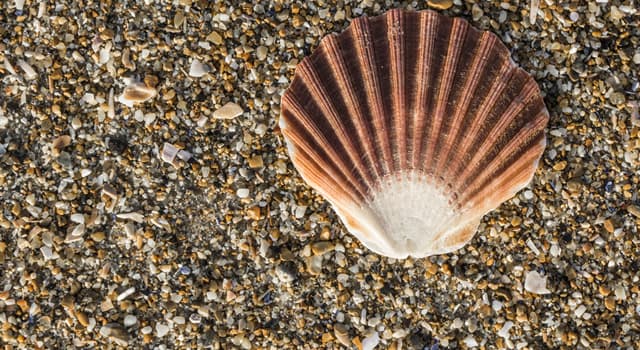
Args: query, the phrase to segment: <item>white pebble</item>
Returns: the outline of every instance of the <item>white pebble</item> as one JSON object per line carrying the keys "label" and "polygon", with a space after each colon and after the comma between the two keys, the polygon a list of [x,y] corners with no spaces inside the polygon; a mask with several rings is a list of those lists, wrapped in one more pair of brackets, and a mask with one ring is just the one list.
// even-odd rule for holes
{"label": "white pebble", "polygon": [[25,79],[28,80],[32,80],[36,78],[38,76],[36,71],[25,61],[21,59],[20,58],[17,62],[18,66],[25,72]]}
{"label": "white pebble", "polygon": [[141,214],[137,212],[131,212],[129,213],[120,213],[116,215],[117,218],[125,220],[130,220],[134,221],[138,223],[142,223],[144,220],[144,215]]}
{"label": "white pebble", "polygon": [[530,249],[535,255],[539,255],[540,253],[540,252],[534,242],[529,238],[526,242],[527,245]]}
{"label": "white pebble", "polygon": [[463,341],[467,347],[476,347],[479,345],[477,341],[472,335],[468,335]]}
{"label": "white pebble", "polygon": [[614,292],[615,294],[616,300],[625,300],[627,299],[626,292],[624,288],[624,287],[619,285],[619,286],[616,287]]}
{"label": "white pebble", "polygon": [[117,301],[119,302],[125,299],[136,291],[134,287],[131,287],[121,293],[117,296]]}
{"label": "white pebble", "polygon": [[54,257],[53,253],[51,248],[47,246],[42,246],[40,249],[44,259],[47,260],[53,259]]}
{"label": "white pebble", "polygon": [[525,282],[525,290],[532,293],[537,294],[547,294],[552,293],[546,288],[547,281],[547,277],[535,271],[530,271],[526,273]]}
{"label": "white pebble", "polygon": [[249,195],[250,194],[249,189],[245,188],[239,188],[236,193],[239,198],[247,198]]}
{"label": "white pebble", "polygon": [[531,0],[530,3],[530,23],[535,25],[537,14],[539,7],[540,0]]}
{"label": "white pebble", "polygon": [[581,317],[586,311],[587,309],[584,305],[580,305],[574,312],[577,317]]}
{"label": "white pebble", "polygon": [[363,339],[361,343],[362,345],[362,349],[365,350],[373,350],[379,344],[380,340],[379,336],[377,332],[374,332],[373,334]]}
{"label": "white pebble", "polygon": [[264,46],[259,46],[256,50],[256,55],[259,60],[264,61],[267,56],[268,49]]}
{"label": "white pebble", "polygon": [[532,191],[530,190],[526,190],[525,192],[524,190],[523,196],[526,200],[530,200],[533,199],[534,195]]}
{"label": "white pebble", "polygon": [[298,220],[299,219],[303,218],[307,209],[307,206],[297,206],[295,210],[295,216]]}
{"label": "white pebble", "polygon": [[501,338],[509,339],[509,331],[512,327],[514,324],[514,323],[510,321],[506,321],[503,326],[498,332],[498,336],[503,337]]}
{"label": "white pebble", "polygon": [[198,60],[194,59],[191,63],[189,71],[190,76],[198,78],[203,76],[208,73],[209,69],[209,67]]}
{"label": "white pebble", "polygon": [[560,255],[561,251],[560,247],[558,245],[554,244],[553,244],[550,249],[549,251],[550,253],[553,257],[557,257]]}
{"label": "white pebble", "polygon": [[84,224],[85,221],[84,216],[84,215],[79,213],[75,213],[70,216],[70,220],[75,223],[80,224]]}
{"label": "white pebble", "polygon": [[164,324],[160,323],[157,323],[155,329],[156,327],[156,332],[158,337],[164,337],[169,331],[170,330],[168,326]]}
{"label": "white pebble", "polygon": [[579,17],[579,14],[576,12],[571,12],[569,15],[570,20],[574,22],[578,21]]}
{"label": "white pebble", "polygon": [[123,322],[125,327],[130,327],[136,324],[137,322],[137,317],[133,315],[126,315]]}
{"label": "white pebble", "polygon": [[463,325],[463,323],[461,319],[459,318],[455,318],[451,325],[452,330],[453,329],[460,329]]}
{"label": "white pebble", "polygon": [[15,0],[14,2],[16,9],[16,10],[21,11],[23,10],[25,0]]}

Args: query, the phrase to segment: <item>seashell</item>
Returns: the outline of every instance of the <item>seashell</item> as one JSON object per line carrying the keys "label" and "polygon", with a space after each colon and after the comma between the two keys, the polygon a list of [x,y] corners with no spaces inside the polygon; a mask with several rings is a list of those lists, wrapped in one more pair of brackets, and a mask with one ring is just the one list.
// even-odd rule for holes
{"label": "seashell", "polygon": [[355,19],[342,34],[326,36],[315,51],[298,65],[293,81],[282,97],[280,125],[292,161],[306,182],[330,202],[348,230],[373,252],[395,258],[418,257],[447,253],[460,248],[472,238],[483,215],[514,195],[531,180],[545,146],[544,129],[548,120],[548,114],[535,81],[511,60],[507,49],[494,34],[473,29],[463,18],[452,19],[432,11],[413,12],[393,10],[377,17]]}

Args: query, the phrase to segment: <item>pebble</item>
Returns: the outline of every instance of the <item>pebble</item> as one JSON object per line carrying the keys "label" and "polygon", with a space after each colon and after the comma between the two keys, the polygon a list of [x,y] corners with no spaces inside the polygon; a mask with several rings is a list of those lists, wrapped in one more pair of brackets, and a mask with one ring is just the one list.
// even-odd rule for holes
{"label": "pebble", "polygon": [[209,67],[198,60],[197,59],[193,59],[190,66],[189,71],[189,75],[197,78],[201,77],[205,75],[209,72]]}
{"label": "pebble", "polygon": [[170,329],[166,324],[160,323],[156,323],[156,324],[155,328],[157,337],[161,337],[160,338],[165,336],[169,333]]}
{"label": "pebble", "polygon": [[248,163],[250,168],[255,169],[263,168],[264,164],[262,156],[258,155],[256,155],[249,158]]}
{"label": "pebble", "polygon": [[451,8],[453,5],[453,0],[428,0],[427,2],[428,6],[437,10],[445,10]]}
{"label": "pebble", "polygon": [[362,345],[362,350],[372,350],[376,348],[380,342],[380,338],[378,334],[378,332],[373,332],[372,334],[364,338],[361,343]]}
{"label": "pebble", "polygon": [[619,285],[615,288],[614,292],[616,299],[617,300],[621,300],[623,301],[627,299],[627,297],[626,292],[624,287],[620,285]]}
{"label": "pebble", "polygon": [[349,336],[348,330],[346,326],[342,324],[335,324],[334,327],[334,335],[335,337],[340,343],[341,344],[346,347],[350,347],[351,346],[351,342]]}
{"label": "pebble", "polygon": [[104,337],[115,343],[120,346],[128,346],[130,338],[128,333],[119,325],[114,323],[110,323],[106,325],[101,327],[99,333]]}
{"label": "pebble", "polygon": [[240,198],[245,198],[249,197],[250,191],[248,188],[241,188],[236,191],[236,195]]}
{"label": "pebble", "polygon": [[627,207],[627,211],[631,214],[637,218],[640,218],[640,207],[635,205],[630,205]]}
{"label": "pebble", "polygon": [[38,75],[34,68],[29,64],[25,61],[21,59],[20,58],[17,62],[18,66],[23,70],[25,74],[24,75],[25,79],[30,80],[31,80],[35,79]]}
{"label": "pebble", "polygon": [[126,328],[131,327],[137,324],[137,317],[134,315],[126,315],[124,318],[123,323]]}
{"label": "pebble", "polygon": [[213,117],[216,119],[223,119],[228,120],[236,118],[244,113],[243,109],[238,105],[232,102],[230,102],[213,112]]}
{"label": "pebble", "polygon": [[506,339],[509,339],[510,335],[509,334],[510,329],[514,326],[514,323],[510,321],[508,321],[504,323],[502,327],[498,332],[498,336],[502,337]]}
{"label": "pebble", "polygon": [[267,47],[263,46],[259,46],[256,50],[256,58],[257,56],[258,60],[263,61],[266,59],[268,51]]}
{"label": "pebble", "polygon": [[89,319],[86,313],[80,311],[76,311],[75,314],[76,317],[79,323],[85,328],[89,326]]}
{"label": "pebble", "polygon": [[535,271],[530,271],[526,273],[524,288],[529,292],[535,294],[547,294],[551,293],[547,288],[547,277]]}
{"label": "pebble", "polygon": [[292,262],[284,262],[276,267],[276,273],[278,278],[281,282],[288,283],[292,282],[296,279],[297,275],[297,270],[295,266]]}
{"label": "pebble", "polygon": [[477,347],[479,344],[475,338],[471,335],[469,335],[463,339],[464,344],[468,347],[470,348]]}
{"label": "pebble", "polygon": [[116,300],[119,302],[122,301],[131,295],[136,291],[135,287],[131,287],[125,290],[117,296]]}
{"label": "pebble", "polygon": [[335,247],[335,243],[324,241],[320,241],[322,242],[316,242],[311,244],[311,249],[314,255],[323,255],[327,253],[332,251]]}
{"label": "pebble", "polygon": [[223,39],[221,35],[218,33],[214,31],[209,34],[206,39],[209,41],[210,41],[216,45],[220,45],[223,43]]}
{"label": "pebble", "polygon": [[307,271],[311,274],[314,275],[318,275],[322,273],[322,256],[316,256],[313,256],[306,258]]}

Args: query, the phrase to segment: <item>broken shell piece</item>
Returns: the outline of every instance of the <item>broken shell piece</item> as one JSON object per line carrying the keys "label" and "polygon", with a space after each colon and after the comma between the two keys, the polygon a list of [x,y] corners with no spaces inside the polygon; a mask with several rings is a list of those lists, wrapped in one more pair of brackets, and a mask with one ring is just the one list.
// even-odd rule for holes
{"label": "broken shell piece", "polygon": [[531,181],[546,144],[544,131],[548,120],[548,113],[535,80],[515,64],[506,48],[494,34],[476,30],[462,18],[450,18],[433,11],[406,11],[395,9],[376,17],[358,17],[342,34],[326,36],[312,54],[297,65],[294,78],[282,97],[280,125],[292,162],[305,180],[330,202],[349,231],[372,251],[392,258],[423,257],[455,251],[471,240],[483,216],[513,196]]}
{"label": "broken shell piece", "polygon": [[102,199],[105,203],[106,209],[108,212],[112,212],[116,205],[119,197],[117,190],[110,185],[109,184],[105,184],[102,190]]}
{"label": "broken shell piece", "polygon": [[130,220],[134,221],[138,223],[142,223],[144,220],[144,215],[141,214],[136,212],[130,212],[128,213],[121,213],[116,215],[117,218],[125,220]]}
{"label": "broken shell piece", "polygon": [[107,116],[111,119],[113,119],[115,116],[114,96],[114,91],[112,87],[109,92],[108,101],[108,107]]}
{"label": "broken shell piece", "polygon": [[70,219],[73,222],[79,224],[84,224],[85,222],[85,218],[83,214],[79,213],[73,213],[75,214],[71,214]]}
{"label": "broken shell piece", "polygon": [[83,224],[79,224],[69,233],[65,239],[65,243],[71,243],[80,241],[84,238],[83,237],[85,230],[85,225]]}
{"label": "broken shell piece", "polygon": [[53,140],[51,148],[52,154],[55,157],[59,156],[62,150],[69,145],[70,145],[71,141],[71,137],[67,135],[63,135]]}
{"label": "broken shell piece", "polygon": [[524,287],[526,291],[536,294],[548,294],[552,292],[546,288],[547,282],[547,277],[535,271],[531,271],[526,274]]}
{"label": "broken shell piece", "polygon": [[156,89],[149,87],[141,82],[132,82],[124,89],[123,94],[119,96],[118,101],[130,107],[132,107],[134,103],[139,103],[144,102],[156,96],[157,92]]}
{"label": "broken shell piece", "polygon": [[201,77],[208,73],[209,71],[209,67],[198,60],[194,59],[191,63],[189,71],[189,75],[196,78]]}
{"label": "broken shell piece", "polygon": [[190,152],[184,150],[180,150],[179,152],[178,150],[177,157],[180,159],[186,162],[190,159],[191,159],[192,155]]}
{"label": "broken shell piece", "polygon": [[5,57],[4,60],[4,66],[7,71],[13,75],[18,76],[18,74],[13,67],[8,59],[8,58]]}
{"label": "broken shell piece", "polygon": [[238,105],[232,102],[229,102],[213,113],[213,117],[216,119],[232,119],[240,115],[244,112],[242,108]]}
{"label": "broken shell piece", "polygon": [[36,71],[25,61],[21,59],[20,58],[17,62],[18,66],[25,72],[25,76],[24,76],[26,80],[32,80],[36,78],[38,76]]}
{"label": "broken shell piece", "polygon": [[135,226],[132,222],[128,222],[124,225],[124,229],[126,234],[128,238],[134,238],[135,234]]}
{"label": "broken shell piece", "polygon": [[175,166],[176,166],[175,159],[178,154],[180,150],[172,144],[168,143],[164,143],[160,156],[163,161],[171,164]]}
{"label": "broken shell piece", "polygon": [[161,217],[154,217],[150,219],[150,221],[151,223],[156,226],[164,229],[170,233],[172,232],[172,230],[171,226],[167,220]]}
{"label": "broken shell piece", "polygon": [[640,126],[640,103],[637,101],[630,101],[629,104],[632,110],[631,115],[631,123],[635,126]]}
{"label": "broken shell piece", "polygon": [[47,246],[46,246],[39,247],[45,261],[49,260],[56,259],[59,257],[58,254],[53,252],[51,247]]}

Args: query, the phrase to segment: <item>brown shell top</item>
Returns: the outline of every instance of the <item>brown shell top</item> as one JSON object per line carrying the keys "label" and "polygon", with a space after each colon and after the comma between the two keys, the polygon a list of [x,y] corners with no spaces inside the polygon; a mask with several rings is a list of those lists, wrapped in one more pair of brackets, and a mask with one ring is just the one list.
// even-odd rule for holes
{"label": "brown shell top", "polygon": [[459,248],[471,239],[482,216],[512,196],[530,181],[545,146],[544,128],[549,117],[535,80],[512,61],[506,48],[493,33],[476,31],[464,19],[447,17],[432,11],[419,12],[392,10],[380,16],[356,18],[343,33],[325,37],[316,50],[298,65],[294,79],[282,98],[281,126],[294,164],[304,179],[331,203],[349,230],[369,248],[383,255],[400,258],[410,255],[419,257],[448,252]]}

